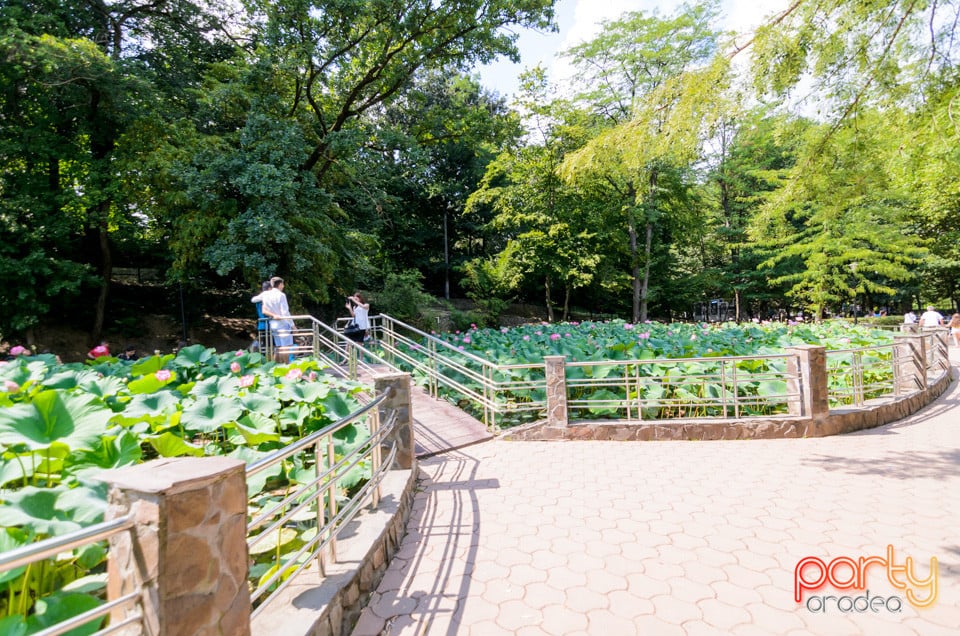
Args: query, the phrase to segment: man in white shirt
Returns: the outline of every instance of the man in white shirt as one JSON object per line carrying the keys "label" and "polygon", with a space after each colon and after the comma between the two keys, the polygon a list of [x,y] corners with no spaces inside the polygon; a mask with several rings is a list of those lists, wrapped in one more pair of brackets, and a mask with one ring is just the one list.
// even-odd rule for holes
{"label": "man in white shirt", "polygon": [[935,327],[943,325],[944,321],[944,318],[932,305],[927,307],[927,311],[922,314],[919,320],[921,327]]}
{"label": "man in white shirt", "polygon": [[292,331],[295,323],[290,319],[290,313],[286,296],[283,292],[285,282],[279,277],[270,278],[271,288],[252,298],[250,302],[262,302],[262,313],[270,319],[270,328],[273,333],[275,346],[277,347],[276,358],[277,362],[284,362],[289,354],[288,348],[292,347],[293,343]]}
{"label": "man in white shirt", "polygon": [[913,325],[917,323],[917,317],[915,313],[911,310],[910,310],[904,315],[904,319],[903,323],[907,325]]}

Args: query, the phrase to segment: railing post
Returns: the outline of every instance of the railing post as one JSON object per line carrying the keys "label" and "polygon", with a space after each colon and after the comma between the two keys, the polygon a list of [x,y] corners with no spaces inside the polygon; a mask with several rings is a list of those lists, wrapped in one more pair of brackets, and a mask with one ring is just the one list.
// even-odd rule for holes
{"label": "railing post", "polygon": [[568,423],[567,398],[565,371],[565,356],[544,356],[545,367],[547,426],[554,427],[566,427]]}
{"label": "railing post", "polygon": [[[122,633],[162,636],[208,633],[249,635],[251,604],[247,581],[248,553],[246,541],[247,513],[245,466],[244,461],[223,457],[163,459],[101,473],[98,478],[110,485],[107,519],[131,515],[136,521],[135,529],[110,537],[107,596],[112,599],[141,589],[143,626]],[[119,609],[110,621],[117,623],[127,617]]]}
{"label": "railing post", "polygon": [[810,345],[799,345],[785,348],[786,353],[791,354],[788,359],[788,375],[789,411],[790,415],[809,417],[816,421],[829,415],[828,380],[826,364],[826,350],[824,346]]}
{"label": "railing post", "polygon": [[411,377],[409,373],[388,373],[374,375],[375,392],[378,395],[389,388],[393,391],[381,404],[379,408],[379,416],[381,424],[385,423],[393,412],[396,412],[396,423],[393,434],[384,441],[388,444],[396,442],[397,446],[396,464],[395,469],[412,469],[415,464],[414,433],[411,388]]}
{"label": "railing post", "polygon": [[925,338],[921,333],[909,333],[907,334],[895,334],[894,339],[894,346],[897,351],[896,359],[895,378],[897,392],[908,393],[925,389],[927,384]]}

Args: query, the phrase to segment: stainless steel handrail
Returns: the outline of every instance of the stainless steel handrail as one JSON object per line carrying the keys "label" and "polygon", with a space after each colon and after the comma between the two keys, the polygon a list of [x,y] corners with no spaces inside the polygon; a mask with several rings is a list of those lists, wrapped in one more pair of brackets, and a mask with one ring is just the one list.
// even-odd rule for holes
{"label": "stainless steel handrail", "polygon": [[[247,466],[248,478],[314,446],[315,477],[292,490],[250,519],[246,532],[260,529],[259,533],[246,539],[249,547],[273,536],[307,508],[316,504],[316,534],[291,554],[278,555],[274,563],[275,571],[251,591],[251,602],[260,603],[252,612],[255,617],[266,605],[268,600],[287,587],[290,581],[316,558],[322,566],[324,554],[336,560],[336,536],[368,499],[375,506],[379,504],[381,483],[387,471],[393,466],[398,450],[394,441],[386,457],[382,457],[382,447],[397,426],[397,414],[393,412],[386,423],[380,423],[378,408],[393,392],[388,388],[361,408],[336,422],[293,443]],[[332,434],[366,416],[370,416],[370,435],[351,451],[334,462]],[[371,477],[361,489],[342,505],[335,496],[339,480],[362,462],[368,460],[371,465]],[[325,460],[327,468],[320,468]]]}

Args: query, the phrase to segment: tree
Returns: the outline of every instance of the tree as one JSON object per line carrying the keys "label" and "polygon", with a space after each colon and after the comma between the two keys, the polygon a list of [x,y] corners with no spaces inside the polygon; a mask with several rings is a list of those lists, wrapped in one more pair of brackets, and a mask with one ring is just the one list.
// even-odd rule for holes
{"label": "tree", "polygon": [[376,230],[384,225],[381,213],[405,214],[403,206],[390,206],[390,193],[382,197],[389,170],[374,174],[370,166],[393,161],[384,142],[389,135],[386,107],[406,96],[417,74],[439,69],[448,73],[503,54],[515,56],[514,36],[501,29],[511,24],[549,28],[553,3],[546,0],[472,0],[454,3],[349,0],[337,3],[251,2],[252,41],[242,57],[213,69],[209,86],[220,98],[206,102],[212,118],[197,117],[196,134],[184,133],[190,149],[170,148],[164,152],[175,158],[166,177],[201,199],[189,197],[166,202],[165,220],[176,256],[175,269],[180,276],[207,266],[224,275],[241,275],[250,283],[278,270],[299,279],[305,297],[324,303],[332,290],[355,280],[358,272],[374,272],[370,251],[379,252]]}
{"label": "tree", "polygon": [[833,131],[824,139],[826,125],[809,128],[806,143],[820,146],[820,153],[809,158],[816,164],[797,165],[790,169],[787,185],[772,194],[761,213],[753,219],[752,236],[773,251],[760,267],[770,267],[794,256],[803,261],[804,269],[774,278],[773,283],[790,283],[789,294],[813,310],[818,319],[822,319],[827,308],[858,300],[869,294],[895,294],[891,282],[910,280],[913,269],[925,252],[918,237],[902,232],[911,214],[911,199],[895,187],[889,176],[887,154],[893,145],[883,135],[897,133],[879,124],[885,115],[869,111]]}
{"label": "tree", "polygon": [[[78,4],[52,1],[13,0],[0,5],[4,67],[3,124],[0,128],[10,166],[20,167],[3,172],[2,191],[16,195],[8,213],[34,227],[37,216],[47,217],[58,232],[56,241],[38,237],[30,258],[47,251],[55,254],[53,261],[62,261],[64,255],[77,255],[85,261],[92,245],[99,256],[100,280],[92,335],[96,339],[103,328],[113,264],[111,234],[138,222],[144,212],[130,206],[130,171],[140,169],[123,161],[123,132],[150,111],[144,104],[152,104],[159,95],[152,81],[152,69],[167,67],[166,51],[178,52],[191,45],[189,57],[203,59],[204,32],[216,28],[216,21],[206,20],[200,6],[190,2],[132,0],[114,3],[90,0]],[[67,279],[38,280],[38,285],[61,291],[77,290],[85,268],[57,267],[42,269],[53,277],[66,273]],[[47,310],[44,302],[18,309],[35,320]],[[164,74],[169,79],[186,77],[167,70]]]}
{"label": "tree", "polygon": [[[566,150],[579,142],[571,127],[563,124],[562,104],[549,101],[545,73],[539,66],[522,76],[521,102],[535,123],[524,145],[505,151],[489,165],[480,187],[468,198],[466,215],[484,217],[488,208],[492,213],[486,232],[497,237],[498,254],[476,260],[487,260],[487,266],[475,262],[469,272],[485,271],[489,279],[496,271],[513,280],[502,288],[517,289],[525,278],[542,284],[548,319],[554,321],[554,287],[563,288],[563,319],[567,320],[573,291],[591,285],[604,253],[602,206],[585,191],[563,181],[558,174]],[[506,262],[512,265],[510,269],[493,265]]]}
{"label": "tree", "polygon": [[641,12],[628,13],[618,21],[605,23],[600,36],[569,51],[582,79],[596,86],[580,93],[577,100],[609,125],[581,149],[566,158],[563,169],[566,178],[582,183],[586,180],[607,187],[623,213],[631,257],[634,321],[646,320],[655,230],[672,203],[684,198],[683,192],[668,193],[661,182],[663,172],[682,170],[697,160],[705,135],[705,119],[710,113],[708,96],[725,87],[728,68],[723,58],[711,58],[716,49],[718,33],[710,27],[716,16],[716,4],[709,2],[693,6],[686,5],[672,18],[648,17]]}

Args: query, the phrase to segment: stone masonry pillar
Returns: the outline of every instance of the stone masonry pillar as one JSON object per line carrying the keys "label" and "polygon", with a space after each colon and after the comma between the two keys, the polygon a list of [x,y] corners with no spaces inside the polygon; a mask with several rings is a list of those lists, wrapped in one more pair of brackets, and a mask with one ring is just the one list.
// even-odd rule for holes
{"label": "stone masonry pillar", "polygon": [[388,438],[387,442],[396,441],[398,450],[396,460],[398,469],[413,469],[415,461],[413,415],[411,391],[411,377],[409,373],[391,373],[374,375],[375,390],[378,395],[389,387],[393,389],[393,393],[382,403],[379,411],[381,424],[385,424],[391,413],[397,411],[397,426],[392,437]]}
{"label": "stone masonry pillar", "polygon": [[544,356],[546,383],[546,397],[547,427],[568,427],[567,395],[565,373],[565,356],[555,356]]}
{"label": "stone masonry pillar", "polygon": [[[101,473],[98,477],[110,485],[107,520],[132,514],[136,524],[132,530],[111,537],[108,568],[108,597],[113,599],[133,591],[139,586],[142,591],[143,628],[133,626],[121,634],[147,634],[151,636],[178,636],[186,634],[249,636],[251,605],[247,582],[248,554],[246,541],[247,509],[245,466],[244,461],[223,457],[163,459]],[[110,620],[115,624],[125,619],[121,609]]]}
{"label": "stone masonry pillar", "polygon": [[798,416],[809,417],[818,422],[829,415],[829,407],[827,386],[826,351],[825,347],[813,345],[799,345],[785,348],[786,353],[793,354],[788,363],[788,372],[799,380],[788,380],[788,388],[791,394],[799,393],[799,397],[790,397],[789,414]]}
{"label": "stone masonry pillar", "polygon": [[894,335],[894,346],[896,351],[895,360],[895,377],[897,394],[901,395],[925,389],[927,385],[926,368],[926,341],[923,334],[916,333]]}

